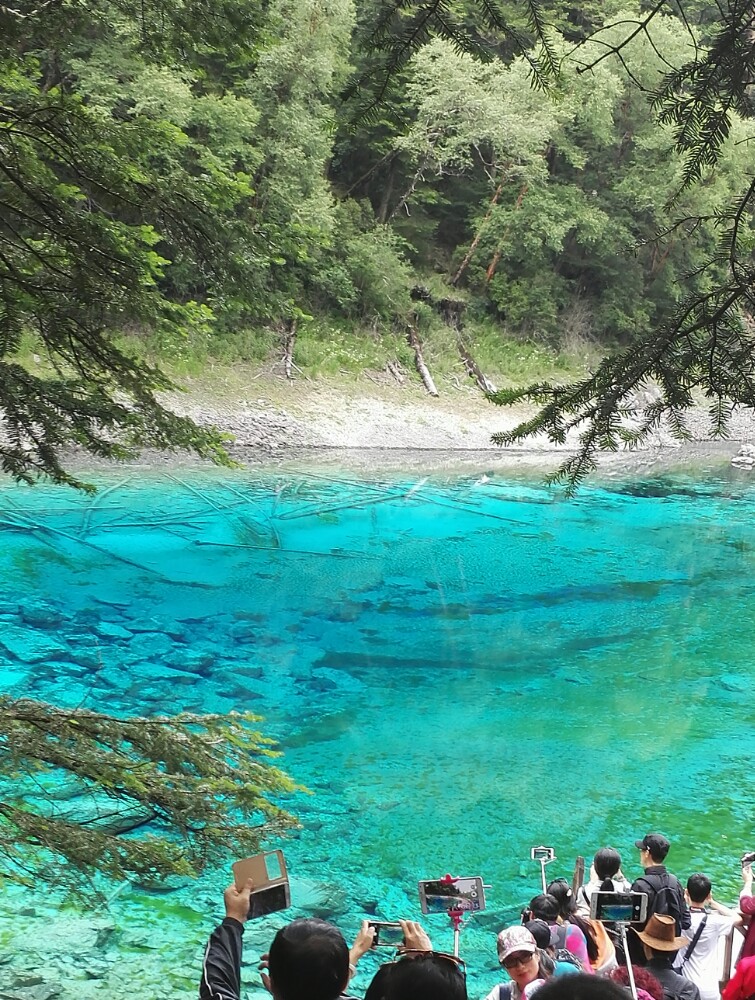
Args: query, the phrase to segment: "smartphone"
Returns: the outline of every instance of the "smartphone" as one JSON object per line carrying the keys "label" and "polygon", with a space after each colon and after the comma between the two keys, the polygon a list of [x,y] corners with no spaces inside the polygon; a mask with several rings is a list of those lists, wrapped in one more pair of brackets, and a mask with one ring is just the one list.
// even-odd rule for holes
{"label": "smartphone", "polygon": [[590,896],[590,919],[608,922],[635,923],[645,922],[647,918],[647,911],[648,895],[644,893],[631,892],[627,893],[605,892],[597,891]]}
{"label": "smartphone", "polygon": [[541,846],[531,847],[531,859],[538,861],[551,861],[555,859],[555,849],[551,847]]}
{"label": "smartphone", "polygon": [[449,880],[423,880],[418,883],[421,911],[426,914],[439,913],[446,913],[456,910],[475,912],[485,909],[485,901],[482,877],[468,877]]}
{"label": "smartphone", "polygon": [[235,884],[238,889],[242,888],[250,877],[254,884],[251,896],[248,918],[253,919],[290,907],[290,890],[288,876],[283,851],[277,850],[270,852],[264,852],[246,859],[236,861],[232,866]]}
{"label": "smartphone", "polygon": [[375,932],[372,947],[397,947],[404,943],[404,935],[400,923],[391,922],[369,921],[368,926],[374,928]]}

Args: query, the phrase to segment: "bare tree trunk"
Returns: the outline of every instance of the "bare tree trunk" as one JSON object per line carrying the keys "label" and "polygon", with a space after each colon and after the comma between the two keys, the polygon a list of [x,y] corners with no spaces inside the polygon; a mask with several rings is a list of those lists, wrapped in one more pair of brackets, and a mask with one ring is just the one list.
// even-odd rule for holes
{"label": "bare tree trunk", "polygon": [[[492,259],[486,271],[486,282],[489,283],[495,274],[499,262],[502,255],[502,249],[497,249],[494,254]],[[515,211],[520,209],[524,198],[528,190],[528,185],[525,181],[521,188],[514,207]],[[504,233],[501,242],[505,241],[508,236],[510,225]]]}
{"label": "bare tree trunk", "polygon": [[416,369],[422,380],[424,386],[429,394],[435,397],[439,395],[431,375],[423,358],[421,343],[416,328],[409,322],[407,329],[407,340],[414,353]]}
{"label": "bare tree trunk", "polygon": [[296,340],[297,320],[289,320],[286,325],[286,329],[284,337],[284,355],[283,359],[284,365],[285,375],[288,380],[292,380],[293,354]]}
{"label": "bare tree trunk", "polygon": [[503,188],[503,181],[496,189],[481,224],[476,233],[469,248],[456,273],[451,280],[451,285],[456,286],[466,269],[480,241],[486,224],[490,219],[493,209],[497,203]]}
{"label": "bare tree trunk", "polygon": [[470,377],[474,379],[481,390],[486,393],[493,393],[497,391],[495,386],[482,371],[477,364],[460,332],[457,336],[457,347],[461,358]]}

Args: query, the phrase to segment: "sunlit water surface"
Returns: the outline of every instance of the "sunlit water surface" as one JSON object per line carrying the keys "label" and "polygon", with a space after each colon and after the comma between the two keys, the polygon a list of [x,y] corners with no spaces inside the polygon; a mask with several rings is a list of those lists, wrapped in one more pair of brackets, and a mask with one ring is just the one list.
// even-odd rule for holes
{"label": "sunlit water surface", "polygon": [[[528,860],[530,846],[546,842],[558,850],[550,874],[570,876],[575,857],[610,842],[624,853],[628,875],[639,873],[633,840],[651,828],[664,831],[675,842],[669,863],[682,876],[700,868],[712,874],[721,898],[735,897],[737,855],[755,844],[752,822],[753,700],[752,637],[755,624],[755,486],[731,476],[677,477],[588,488],[570,502],[533,479],[401,476],[356,478],[347,473],[279,471],[272,473],[141,475],[131,471],[105,481],[93,499],[56,488],[4,488],[0,493],[3,534],[0,555],[0,635],[16,637],[18,607],[46,601],[64,615],[64,623],[35,632],[64,645],[54,658],[27,664],[9,652],[0,658],[6,692],[121,713],[254,710],[284,751],[283,767],[316,794],[287,802],[304,824],[283,845],[292,874],[293,915],[317,913],[332,918],[350,938],[364,916],[417,917],[416,879],[445,874],[485,876],[489,908],[462,931],[462,952],[470,965],[470,997],[482,996],[498,978],[494,935],[538,889],[537,868]],[[219,917],[222,870],[178,892],[149,895],[126,887],[98,917],[115,922],[95,976],[84,976],[87,957],[77,960],[65,926],[77,927],[77,908],[56,912],[37,900],[22,921],[6,912],[2,940],[17,970],[43,953],[72,996],[124,991],[168,997],[194,990],[204,938]],[[256,991],[254,962],[284,918],[275,915],[248,927],[246,983]],[[68,657],[84,644],[98,651],[99,669],[83,669]],[[450,949],[451,933],[441,916],[427,920],[437,948]],[[176,652],[204,663],[200,672],[178,672],[169,665]],[[51,940],[74,954],[68,965],[50,956]],[[355,987],[364,989],[375,963],[368,956]],[[7,892],[4,906],[17,915],[20,897]]]}

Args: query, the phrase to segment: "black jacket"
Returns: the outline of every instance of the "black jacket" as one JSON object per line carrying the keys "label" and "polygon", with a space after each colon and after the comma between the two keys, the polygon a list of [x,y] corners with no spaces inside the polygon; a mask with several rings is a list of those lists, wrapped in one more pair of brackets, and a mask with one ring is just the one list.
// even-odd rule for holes
{"label": "black jacket", "polygon": [[[691,927],[691,915],[685,900],[684,891],[678,879],[672,874],[668,872],[664,865],[654,865],[645,869],[644,875],[635,880],[630,891],[648,893],[648,904],[647,911],[648,917],[655,912],[655,900],[659,890],[667,885],[677,898],[678,908],[682,919],[676,918],[676,935],[680,935],[683,930]],[[639,924],[636,929],[642,929]]]}
{"label": "black jacket", "polygon": [[647,961],[646,967],[660,982],[664,991],[664,1000],[700,1000],[700,994],[697,985],[678,974],[672,968],[668,959],[654,957]]}
{"label": "black jacket", "polygon": [[226,917],[211,935],[205,951],[199,993],[200,1000],[240,1000],[240,971],[242,952],[243,925],[235,919]]}

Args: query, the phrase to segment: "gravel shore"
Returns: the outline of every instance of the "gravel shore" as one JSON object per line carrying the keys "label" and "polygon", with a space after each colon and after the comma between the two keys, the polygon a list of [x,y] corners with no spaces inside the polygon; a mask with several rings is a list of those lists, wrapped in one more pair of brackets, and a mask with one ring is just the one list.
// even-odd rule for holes
{"label": "gravel shore", "polygon": [[[428,397],[418,385],[386,386],[365,379],[344,384],[306,379],[288,383],[281,380],[252,381],[249,394],[209,392],[206,386],[190,385],[186,393],[170,397],[171,406],[202,424],[214,424],[234,436],[233,454],[245,462],[307,458],[327,461],[328,453],[352,453],[357,464],[369,465],[380,454],[380,465],[404,464],[410,451],[421,464],[456,464],[485,459],[493,464],[554,466],[577,446],[576,434],[564,446],[554,446],[543,434],[529,440],[525,445],[503,449],[490,442],[493,433],[512,428],[535,412],[535,408],[494,406],[472,389],[450,391],[437,398]],[[683,464],[690,459],[727,461],[738,452],[740,444],[755,442],[755,412],[741,409],[732,414],[728,439],[712,441],[707,410],[700,406],[687,414],[693,442],[681,444],[665,430],[653,435],[641,449],[604,455],[602,464],[627,468],[652,464]]]}

